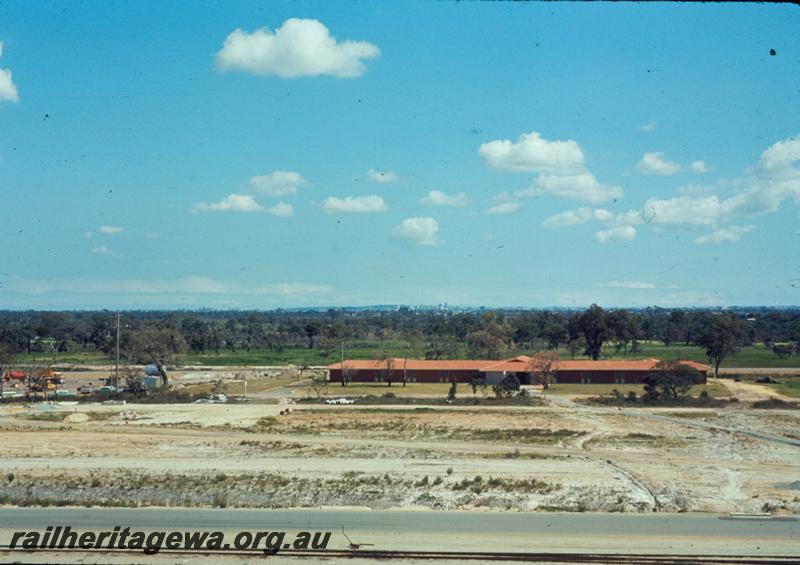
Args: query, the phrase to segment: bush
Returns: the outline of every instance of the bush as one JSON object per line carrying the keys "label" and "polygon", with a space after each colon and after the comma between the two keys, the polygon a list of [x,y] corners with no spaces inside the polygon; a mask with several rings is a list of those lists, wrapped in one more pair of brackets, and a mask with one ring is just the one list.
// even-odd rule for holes
{"label": "bush", "polygon": [[800,403],[796,402],[789,402],[776,398],[771,398],[767,400],[756,401],[752,403],[752,408],[761,409],[796,409],[800,407]]}
{"label": "bush", "polygon": [[227,499],[227,495],[223,493],[219,493],[214,495],[213,502],[213,506],[219,508],[226,508],[228,503]]}
{"label": "bush", "polygon": [[515,395],[520,389],[520,381],[514,374],[505,376],[499,384],[493,386],[493,390],[496,396],[500,398],[507,398]]}
{"label": "bush", "polygon": [[456,399],[457,389],[457,383],[454,379],[451,383],[450,389],[449,389],[447,397],[448,401],[452,401]]}

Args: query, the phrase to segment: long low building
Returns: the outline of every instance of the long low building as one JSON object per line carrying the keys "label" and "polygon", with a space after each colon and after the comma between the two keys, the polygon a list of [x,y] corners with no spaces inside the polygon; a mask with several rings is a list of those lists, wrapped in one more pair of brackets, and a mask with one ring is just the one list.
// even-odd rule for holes
{"label": "long low building", "polygon": [[[505,360],[429,360],[394,358],[379,360],[348,360],[328,366],[330,382],[341,382],[344,374],[349,382],[418,382],[447,382],[471,383],[480,378],[489,384],[500,383],[506,376],[515,375],[522,384],[534,384],[538,371],[535,359],[524,355]],[[651,358],[639,360],[558,360],[553,363],[551,383],[597,384],[641,384],[648,375],[652,374],[659,360]],[[709,365],[681,359],[680,363],[693,368],[699,372],[698,384],[705,384]]]}

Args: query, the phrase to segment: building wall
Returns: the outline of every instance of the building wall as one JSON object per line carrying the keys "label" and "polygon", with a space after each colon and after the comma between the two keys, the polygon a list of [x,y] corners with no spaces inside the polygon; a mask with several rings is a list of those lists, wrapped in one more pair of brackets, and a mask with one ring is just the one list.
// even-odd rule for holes
{"label": "building wall", "polygon": [[[460,383],[470,383],[473,379],[482,377],[481,373],[476,370],[406,370],[407,382],[434,383],[442,382],[449,383],[454,379]],[[351,371],[351,377],[350,382],[387,382],[387,371],[383,369],[361,369]],[[334,382],[342,382],[342,370],[333,368],[329,370],[329,381]],[[391,379],[393,383],[403,383],[403,368],[391,370]]]}
{"label": "building wall", "polygon": [[[647,376],[651,374],[651,371],[636,371],[632,370],[622,371],[596,370],[583,371],[567,370],[557,372],[556,383],[573,384],[642,384]],[[700,372],[700,381],[696,384],[706,384],[707,378],[705,373]]]}
{"label": "building wall", "polygon": [[[641,384],[651,371],[635,371],[591,370],[587,371],[565,370],[559,370],[554,383],[573,384]],[[500,383],[505,374],[501,372],[493,373],[482,373],[476,370],[407,370],[407,382],[434,383],[442,382],[449,383],[454,379],[460,383],[471,383],[475,378],[486,378],[489,385]],[[351,382],[386,382],[386,370],[374,369],[353,370],[351,377]],[[329,370],[329,379],[333,382],[341,382],[342,376],[342,370],[333,368]],[[391,379],[393,383],[403,383],[403,369],[394,369],[391,373]],[[521,384],[527,384],[528,380],[524,374],[517,374]],[[701,372],[701,379],[697,384],[706,384],[707,380],[706,374]]]}

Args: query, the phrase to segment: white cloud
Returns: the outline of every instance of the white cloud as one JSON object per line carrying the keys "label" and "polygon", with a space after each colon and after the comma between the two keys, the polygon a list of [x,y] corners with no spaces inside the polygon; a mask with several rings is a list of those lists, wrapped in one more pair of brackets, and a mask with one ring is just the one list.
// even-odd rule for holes
{"label": "white cloud", "polygon": [[365,41],[337,41],[326,26],[318,20],[292,18],[285,21],[282,26],[273,32],[265,27],[250,33],[238,28],[228,35],[221,50],[216,55],[216,66],[223,71],[235,70],[261,75],[276,75],[283,78],[328,75],[344,78],[359,77],[366,71],[364,61],[380,56],[380,48]]}
{"label": "white cloud", "polygon": [[478,150],[478,154],[486,161],[487,165],[495,169],[518,172],[533,172],[555,174],[569,174],[582,171],[584,167],[584,154],[577,142],[571,140],[565,141],[549,141],[542,138],[537,131],[520,135],[516,143],[509,140],[495,140],[482,144]]}
{"label": "white cloud", "polygon": [[211,203],[205,202],[199,202],[192,207],[192,212],[196,213],[201,212],[260,212],[265,209],[250,195],[230,194],[218,202]]}
{"label": "white cloud", "polygon": [[744,226],[729,226],[729,227],[716,230],[710,233],[696,238],[694,242],[701,244],[716,244],[726,242],[735,242],[739,240],[742,234],[747,233],[753,230],[755,226],[751,225],[746,225]]}
{"label": "white cloud", "polygon": [[380,171],[372,168],[367,171],[367,175],[369,179],[375,182],[387,184],[390,183],[395,183],[399,181],[398,175],[392,171]]}
{"label": "white cloud", "polygon": [[114,257],[119,257],[116,253],[107,247],[105,246],[99,246],[92,249],[92,253],[102,255],[106,255]]}
{"label": "white cloud", "polygon": [[636,235],[636,229],[632,226],[621,226],[599,231],[595,233],[595,238],[601,243],[629,241],[633,240]]}
{"label": "white cloud", "polygon": [[[689,195],[684,195],[666,199],[652,198],[646,201],[642,213],[648,223],[670,225],[682,225],[691,226],[716,224],[724,215],[724,206],[716,195],[697,197]],[[634,211],[628,212],[632,217],[638,214]]]}
{"label": "white cloud", "polygon": [[777,180],[797,179],[800,178],[800,170],[795,165],[800,159],[800,136],[777,142],[763,152],[759,159],[759,164],[756,170],[757,177],[768,179]]}
{"label": "white cloud", "polygon": [[290,217],[294,215],[292,205],[287,203],[279,202],[271,207],[265,209],[264,211],[269,214],[280,217]]}
{"label": "white cloud", "polygon": [[[13,80],[12,72],[8,69],[0,68],[0,102],[12,102],[14,103],[19,102],[19,95],[17,87]],[[0,42],[0,57],[3,53],[3,42]]]}
{"label": "white cloud", "polygon": [[492,215],[507,214],[517,212],[521,206],[515,202],[501,202],[490,207],[483,211],[486,214]]}
{"label": "white cloud", "polygon": [[610,221],[613,217],[612,213],[604,209],[593,209],[589,207],[583,207],[578,209],[565,211],[546,218],[543,222],[543,227],[556,228],[567,227],[567,226],[583,224],[591,220]]}
{"label": "white cloud", "polygon": [[437,245],[439,242],[437,238],[439,227],[438,223],[435,219],[428,217],[412,217],[404,220],[397,226],[393,232],[395,236],[408,240],[420,245]]}
{"label": "white cloud", "polygon": [[368,195],[366,196],[354,197],[348,196],[344,198],[333,197],[329,197],[325,199],[322,205],[323,210],[327,213],[367,213],[386,212],[388,208],[382,197],[375,195]]}
{"label": "white cloud", "polygon": [[650,120],[650,121],[643,124],[639,127],[640,131],[645,132],[652,132],[656,131],[657,127],[657,124],[655,120]]}
{"label": "white cloud", "polygon": [[468,203],[468,199],[465,193],[461,193],[450,195],[438,190],[431,191],[419,201],[421,204],[442,206],[457,207],[464,206]]}
{"label": "white cloud", "polygon": [[[723,183],[737,188],[738,192],[722,198],[710,193],[717,187],[700,185],[690,185],[679,188],[679,195],[671,198],[652,198],[647,200],[640,211],[632,210],[623,215],[618,215],[615,221],[616,225],[650,224],[658,226],[692,227],[703,226],[714,227],[737,219],[767,214],[777,211],[785,200],[791,199],[800,206],[800,169],[796,165],[800,159],[800,138],[790,138],[771,145],[761,155],[758,166],[750,170],[748,176]],[[696,238],[697,243],[714,243],[737,240],[753,227],[748,226],[727,228],[723,226],[713,232]]]}
{"label": "white cloud", "polygon": [[617,226],[636,225],[643,223],[649,222],[651,217],[652,211],[645,212],[645,210],[640,211],[634,210],[630,210],[623,213],[617,214],[612,223]]}
{"label": "white cloud", "polygon": [[599,182],[590,171],[577,174],[561,176],[553,175],[540,175],[535,183],[528,189],[514,192],[518,196],[535,196],[546,194],[583,201],[594,204],[598,204],[614,198],[620,198],[623,194],[623,189],[618,186],[607,185]]}
{"label": "white cloud", "polygon": [[680,165],[668,159],[663,152],[652,152],[645,153],[636,166],[638,171],[648,174],[656,174],[664,176],[669,176],[678,173],[681,169]]}
{"label": "white cloud", "polygon": [[155,232],[148,232],[145,234],[145,238],[149,240],[156,240],[160,238],[161,236],[159,233]]}
{"label": "white cloud", "polygon": [[120,233],[124,230],[122,227],[106,225],[98,227],[98,231],[104,234],[111,235]]}
{"label": "white cloud", "polygon": [[94,237],[94,233],[90,230],[88,230],[83,233],[84,238],[88,240],[88,239],[92,239]]}
{"label": "white cloud", "polygon": [[657,286],[653,283],[637,281],[610,281],[605,284],[606,287],[611,288],[636,289],[655,289]]}
{"label": "white cloud", "polygon": [[777,181],[773,180],[756,179],[752,181],[749,188],[724,200],[723,205],[725,216],[731,218],[761,215],[777,211],[784,200],[791,198],[800,206],[800,177],[797,178]]}
{"label": "white cloud", "polygon": [[267,174],[253,177],[248,181],[248,187],[251,191],[268,196],[280,196],[296,194],[299,188],[305,187],[309,184],[298,172],[278,170]]}
{"label": "white cloud", "polygon": [[595,209],[593,212],[594,218],[601,221],[608,221],[613,218],[613,214],[609,211],[605,209]]}
{"label": "white cloud", "polygon": [[694,160],[689,166],[690,170],[695,173],[700,174],[709,172],[713,169],[702,160]]}

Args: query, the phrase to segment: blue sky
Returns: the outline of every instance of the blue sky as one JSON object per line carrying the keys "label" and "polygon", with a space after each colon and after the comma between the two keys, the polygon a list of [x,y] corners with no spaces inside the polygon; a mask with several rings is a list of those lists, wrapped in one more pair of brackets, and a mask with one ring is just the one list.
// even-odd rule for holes
{"label": "blue sky", "polygon": [[796,6],[693,4],[344,3],[148,2],[104,3],[12,2],[0,4],[0,189],[4,226],[0,251],[0,308],[258,308],[399,303],[507,306],[580,306],[595,302],[611,306],[796,305],[800,303],[800,15]]}

